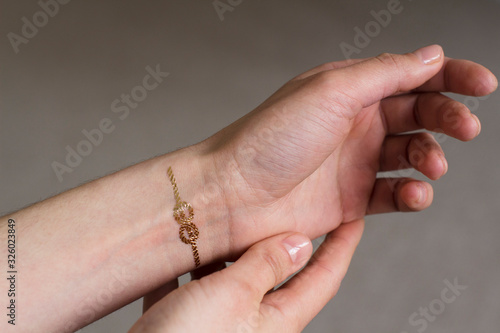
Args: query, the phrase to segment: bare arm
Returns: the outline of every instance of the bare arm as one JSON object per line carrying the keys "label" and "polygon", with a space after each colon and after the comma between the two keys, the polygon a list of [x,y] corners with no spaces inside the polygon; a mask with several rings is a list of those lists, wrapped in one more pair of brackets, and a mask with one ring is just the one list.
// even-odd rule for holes
{"label": "bare arm", "polygon": [[[202,264],[237,256],[257,241],[285,231],[297,231],[313,238],[337,228],[340,224],[362,219],[365,215],[398,211],[420,211],[432,203],[432,186],[427,182],[409,178],[377,178],[377,172],[413,168],[434,180],[445,174],[448,168],[442,149],[429,133],[410,133],[420,129],[440,132],[464,141],[471,140],[479,134],[480,122],[465,106],[440,93],[445,91],[468,95],[481,96],[493,92],[498,84],[494,75],[484,67],[468,61],[445,58],[440,46],[433,46],[403,55],[384,54],[364,61],[331,63],[315,68],[292,80],[251,113],[198,145],[141,163],[2,218],[0,236],[5,241],[8,218],[16,220],[18,240],[19,303],[22,307],[23,321],[18,323],[23,332],[71,331],[97,319],[194,268],[191,247],[179,241],[179,227],[172,215],[174,198],[166,170],[172,166],[183,199],[194,206],[196,224],[200,231],[198,243]],[[1,279],[0,290],[7,290],[7,280]],[[6,258],[6,246],[2,246],[2,256]]]}
{"label": "bare arm", "polygon": [[[75,330],[125,305],[165,282],[194,268],[192,248],[179,240],[179,227],[171,214],[175,204],[172,188],[166,173],[167,168],[171,165],[175,173],[181,195],[187,202],[200,199],[196,195],[204,185],[204,161],[193,147],[146,161],[36,204],[30,207],[1,218],[0,229],[2,258],[7,258],[7,221],[12,218],[15,222],[17,261],[17,302],[20,319],[16,323],[17,328],[24,332],[43,332]],[[228,243],[227,228],[223,227],[219,215],[222,211],[216,201],[216,196],[211,196],[210,203],[201,208],[192,202],[195,208],[195,222],[201,231],[198,247],[204,263],[221,257]],[[1,279],[1,291],[8,290],[7,279]],[[2,320],[0,327],[8,326],[6,320]]]}

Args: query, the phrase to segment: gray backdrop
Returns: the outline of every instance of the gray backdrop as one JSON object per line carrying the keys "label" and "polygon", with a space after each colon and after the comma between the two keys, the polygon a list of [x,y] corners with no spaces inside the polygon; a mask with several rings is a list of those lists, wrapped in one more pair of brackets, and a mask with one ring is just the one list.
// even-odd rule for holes
{"label": "gray backdrop", "polygon": [[[74,1],[49,9],[54,17],[40,14],[41,6],[35,1],[1,1],[0,198],[0,214],[19,208],[136,162],[201,140],[247,113],[293,76],[321,63],[346,58],[340,47],[342,42],[358,47],[356,57],[368,57],[383,52],[406,52],[431,43],[442,44],[447,55],[479,61],[500,75],[499,57],[500,0],[459,1],[409,0],[355,1],[256,1],[222,0],[232,8],[219,16],[212,1]],[[449,174],[435,184],[435,202],[429,210],[416,214],[395,214],[369,217],[364,237],[338,295],[304,331],[309,332],[460,332],[497,332],[500,321],[499,215],[498,192],[500,181],[497,166],[500,162],[497,144],[500,136],[498,107],[500,98],[497,93],[486,100],[457,98],[467,103],[483,122],[483,132],[477,140],[463,144],[452,138],[442,141],[450,166]],[[68,144],[73,149],[84,137],[81,131],[95,129],[103,118],[111,118],[116,127],[78,166],[58,179],[51,165],[54,161],[63,162]],[[122,120],[110,110],[112,102],[142,82],[147,66],[157,66],[171,74]],[[122,332],[127,330],[140,315],[140,303],[136,302],[86,328],[82,332]],[[381,24],[376,22],[371,10],[377,12],[390,6],[394,13]],[[38,31],[25,29],[26,39],[22,39],[23,16],[39,25]],[[355,40],[355,27],[368,30],[370,41]],[[454,282],[468,287],[454,294],[446,292],[447,285]],[[427,320],[417,314],[421,307],[432,309]]]}

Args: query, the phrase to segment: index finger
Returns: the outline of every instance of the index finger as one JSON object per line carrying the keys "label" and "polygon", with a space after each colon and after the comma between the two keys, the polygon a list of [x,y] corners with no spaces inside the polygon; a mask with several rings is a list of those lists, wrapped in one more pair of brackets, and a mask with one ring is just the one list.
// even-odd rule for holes
{"label": "index finger", "polygon": [[449,92],[466,95],[475,96],[482,96],[487,95],[495,91],[498,85],[497,79],[493,73],[483,66],[474,62],[467,60],[454,59],[446,57],[443,66],[439,72],[422,85],[414,90],[417,92]]}

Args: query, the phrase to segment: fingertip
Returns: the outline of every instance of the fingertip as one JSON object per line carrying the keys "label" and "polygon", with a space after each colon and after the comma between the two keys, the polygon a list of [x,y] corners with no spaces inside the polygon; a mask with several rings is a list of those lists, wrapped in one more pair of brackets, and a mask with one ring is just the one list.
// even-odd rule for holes
{"label": "fingertip", "polygon": [[440,127],[436,131],[442,130],[447,135],[451,136],[461,141],[469,141],[478,136],[481,130],[481,123],[477,116],[471,112],[469,108],[464,104],[453,100],[449,100],[442,109],[443,113],[441,116],[441,120]]}
{"label": "fingertip", "polygon": [[441,177],[445,175],[448,171],[449,167],[448,162],[445,156],[443,155],[441,155],[441,157],[443,165],[443,172],[441,176]]}
{"label": "fingertip", "polygon": [[498,87],[498,79],[489,69],[482,65],[468,60],[452,60],[451,62],[455,65],[454,70],[454,76],[461,75],[468,80],[463,82],[467,88],[462,91],[458,91],[458,93],[474,96],[485,96],[494,92]]}
{"label": "fingertip", "polygon": [[441,147],[434,137],[429,133],[424,132],[413,135],[411,140],[407,147],[408,160],[413,167],[430,179],[435,180],[439,179],[447,172],[448,166],[444,153]]}
{"label": "fingertip", "polygon": [[435,152],[433,155],[434,164],[433,169],[434,172],[428,177],[433,180],[437,180],[446,174],[448,170],[448,163],[444,155],[444,153],[440,152]]}
{"label": "fingertip", "polygon": [[310,240],[306,235],[299,233],[295,233],[282,240],[283,245],[287,251],[294,266],[302,266],[310,257],[312,253],[312,244]]}
{"label": "fingertip", "polygon": [[448,163],[446,159],[442,150],[437,151],[432,151],[427,153],[424,160],[417,166],[417,170],[424,174],[427,177],[432,180],[437,180],[446,174],[448,170]]}
{"label": "fingertip", "polygon": [[481,81],[481,83],[478,87],[476,94],[478,96],[485,96],[490,94],[497,90],[498,86],[498,80],[496,76],[488,69],[482,66],[484,71],[488,73],[484,75],[484,76]]}
{"label": "fingertip", "polygon": [[432,65],[440,62],[444,59],[444,55],[443,48],[439,45],[435,44],[433,45],[425,46],[425,47],[418,49],[413,52],[412,53],[417,56],[417,57],[423,64],[428,65]]}
{"label": "fingertip", "polygon": [[400,195],[403,202],[407,205],[409,209],[415,211],[419,211],[428,208],[432,202],[433,196],[433,190],[431,185],[425,182],[417,181],[413,181],[415,182],[410,182],[404,185],[401,189]]}
{"label": "fingertip", "polygon": [[465,117],[467,121],[461,127],[461,132],[458,136],[457,134],[457,138],[465,142],[473,140],[475,138],[480,134],[481,130],[481,123],[478,117],[474,114],[469,112],[469,115],[470,119],[467,119],[467,116],[463,116]]}
{"label": "fingertip", "polygon": [[416,206],[420,204],[425,198],[425,194],[420,185],[416,182],[408,182],[401,188],[400,193],[401,198],[406,205],[411,208]]}
{"label": "fingertip", "polygon": [[221,272],[227,276],[239,286],[243,285],[247,288],[252,297],[261,297],[292,274],[296,273],[305,263],[311,255],[312,251],[312,245],[310,239],[305,235],[295,232],[287,232],[285,233],[273,236],[256,243],[251,247],[232,265]]}
{"label": "fingertip", "polygon": [[479,119],[475,114],[471,113],[469,109],[464,106],[462,111],[457,116],[458,121],[454,127],[452,127],[452,132],[450,132],[451,136],[465,142],[470,141],[477,137],[481,131],[481,123]]}

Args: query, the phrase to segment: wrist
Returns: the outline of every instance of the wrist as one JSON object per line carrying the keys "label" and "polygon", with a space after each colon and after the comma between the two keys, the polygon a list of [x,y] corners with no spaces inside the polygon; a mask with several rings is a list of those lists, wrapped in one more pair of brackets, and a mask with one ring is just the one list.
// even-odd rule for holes
{"label": "wrist", "polygon": [[211,262],[223,260],[229,255],[230,241],[230,230],[228,226],[229,221],[225,202],[223,198],[223,190],[220,185],[214,165],[212,155],[203,153],[200,145],[194,145],[154,159],[155,164],[153,173],[160,192],[158,196],[163,204],[161,212],[154,217],[163,228],[169,229],[169,235],[173,235],[171,240],[182,254],[182,258],[187,258],[187,264],[181,272],[186,272],[192,269],[194,264],[191,246],[182,242],[179,236],[179,225],[173,216],[173,210],[176,203],[173,188],[167,173],[168,168],[171,167],[175,177],[181,201],[185,201],[191,205],[194,211],[193,222],[199,230],[199,236],[196,242],[198,249],[202,266]]}

